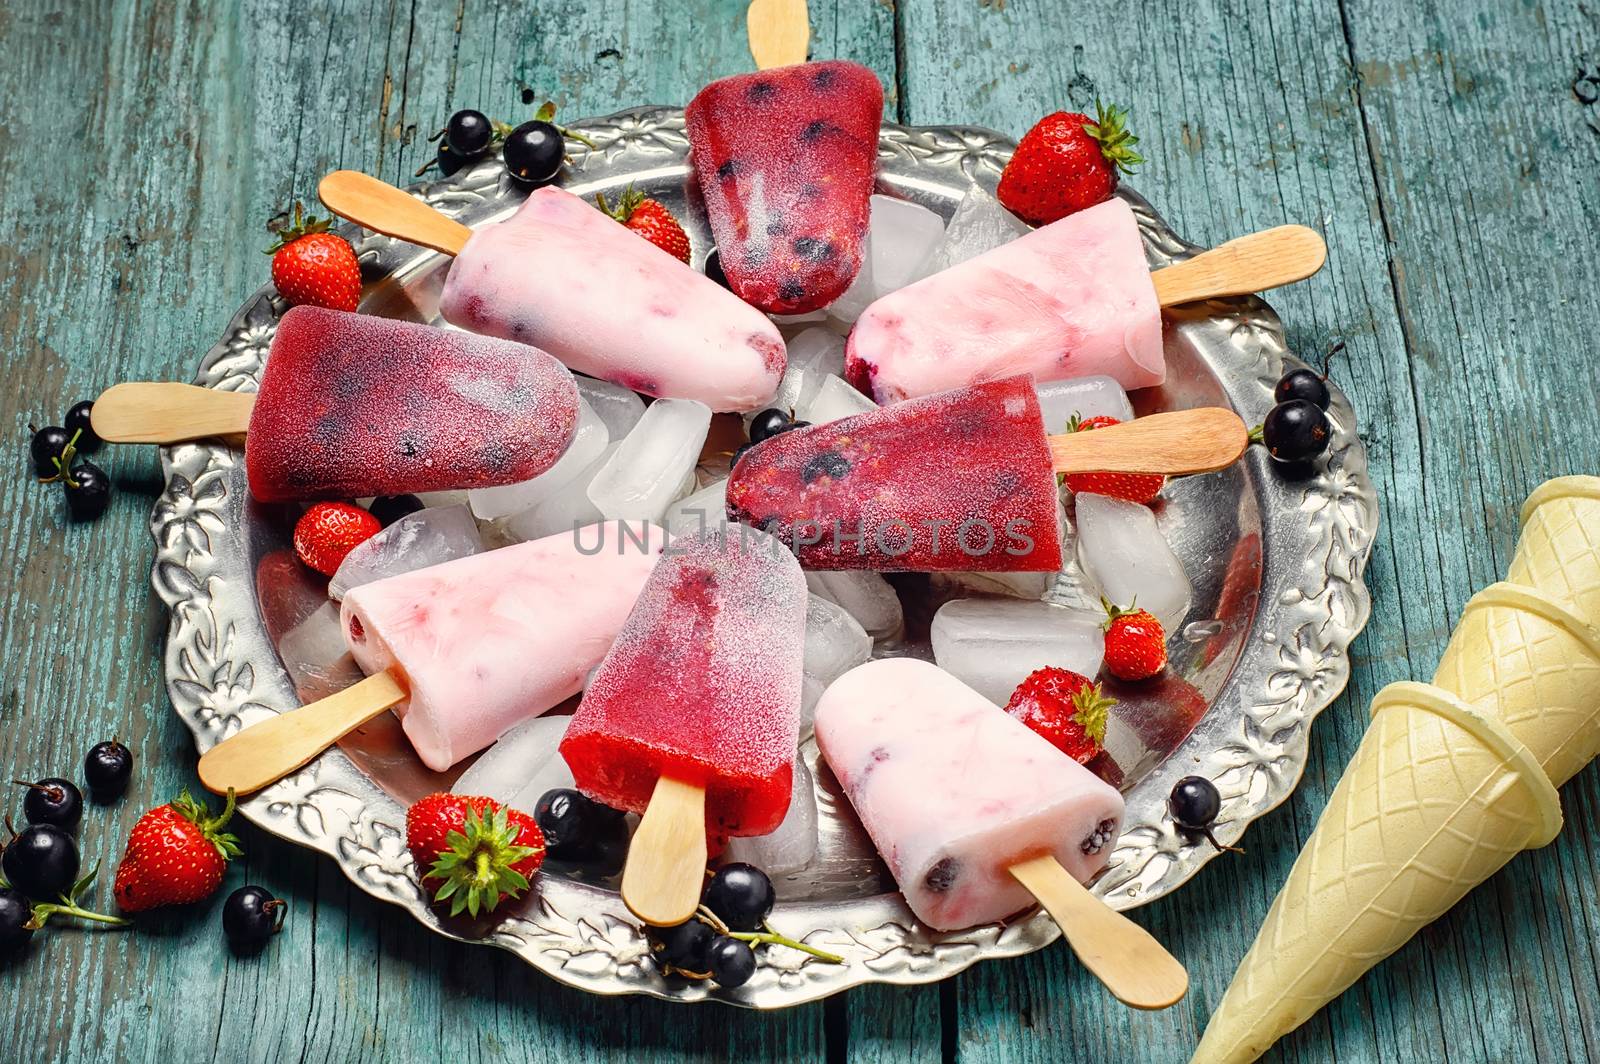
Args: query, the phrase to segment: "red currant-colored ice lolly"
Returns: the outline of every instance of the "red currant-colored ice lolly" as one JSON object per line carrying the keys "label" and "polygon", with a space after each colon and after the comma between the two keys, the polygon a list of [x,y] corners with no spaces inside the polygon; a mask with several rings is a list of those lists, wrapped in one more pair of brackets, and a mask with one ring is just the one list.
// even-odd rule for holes
{"label": "red currant-colored ice lolly", "polygon": [[[649,922],[674,923],[687,918],[698,899],[706,854],[705,834],[758,835],[774,831],[787,812],[799,725],[807,588],[800,567],[785,546],[757,530],[726,526],[673,539],[640,594],[629,618],[593,678],[560,747],[581,791],[608,805],[646,814],[631,848],[621,893],[635,913]],[[667,910],[639,900],[638,884],[649,893],[667,892]]]}
{"label": "red currant-colored ice lolly", "polygon": [[564,452],[577,426],[578,394],[570,373],[549,354],[527,345],[419,324],[306,306],[292,308],[279,323],[250,417],[246,445],[246,466],[253,496],[264,502],[373,496],[482,487],[526,481],[548,469]]}
{"label": "red currant-colored ice lolly", "polygon": [[791,314],[814,310],[831,302],[848,288],[860,267],[875,169],[884,92],[874,72],[847,60],[789,66],[721,79],[703,88],[685,110],[694,163],[716,241],[721,265],[735,293],[768,312]]}

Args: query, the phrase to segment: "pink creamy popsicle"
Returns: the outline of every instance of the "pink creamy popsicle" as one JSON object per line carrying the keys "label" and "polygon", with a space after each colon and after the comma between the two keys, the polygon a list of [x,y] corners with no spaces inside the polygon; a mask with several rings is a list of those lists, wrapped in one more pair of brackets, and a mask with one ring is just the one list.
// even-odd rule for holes
{"label": "pink creamy popsicle", "polygon": [[832,683],[818,704],[814,726],[819,747],[919,920],[936,930],[954,930],[999,920],[1033,905],[1034,897],[1007,869],[1022,860],[1049,854],[1079,882],[1086,882],[1106,865],[1120,828],[1125,805],[1117,791],[1014,718],[935,665],[914,658],[886,658],[864,663]]}
{"label": "pink creamy popsicle", "polygon": [[341,622],[352,655],[368,675],[389,669],[409,692],[409,699],[394,708],[408,737],[426,766],[439,772],[488,745],[514,725],[542,713],[577,693],[589,671],[604,657],[626,619],[668,539],[662,528],[642,523],[607,522],[468,557],[358,586],[343,599]]}
{"label": "pink creamy popsicle", "polygon": [[1016,240],[880,298],[866,309],[851,332],[845,375],[853,385],[883,404],[1018,373],[1031,373],[1040,382],[1090,375],[1108,375],[1129,390],[1159,385],[1165,378],[1161,312],[1134,216],[1125,201],[1115,198],[1046,226]]}
{"label": "pink creamy popsicle", "polygon": [[449,322],[467,330],[537,345],[575,370],[654,396],[701,400],[717,412],[757,409],[773,396],[786,365],[786,349],[775,325],[764,314],[575,196],[555,186],[536,189],[510,219],[475,230],[452,264],[441,297],[441,312]]}

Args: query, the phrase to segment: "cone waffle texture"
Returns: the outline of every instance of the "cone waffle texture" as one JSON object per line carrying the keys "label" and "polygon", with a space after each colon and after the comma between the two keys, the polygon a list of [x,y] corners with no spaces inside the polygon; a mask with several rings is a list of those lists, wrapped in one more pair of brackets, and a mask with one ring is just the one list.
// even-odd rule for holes
{"label": "cone waffle texture", "polygon": [[1540,591],[1507,582],[1490,586],[1469,601],[1434,676],[1434,683],[1501,722],[1532,752],[1555,785],[1562,785],[1600,752],[1600,633],[1560,602]]}
{"label": "cone waffle texture", "polygon": [[1600,477],[1566,477],[1547,482],[1531,495],[1522,511],[1523,531],[1506,581],[1483,590],[1468,603],[1431,684],[1391,684],[1373,701],[1374,720],[1208,1026],[1194,1059],[1198,1062],[1252,1061],[1526,847],[1543,845],[1559,830],[1560,812],[1555,789],[1600,753]]}
{"label": "cone waffle texture", "polygon": [[1600,477],[1574,476],[1549,480],[1531,495],[1522,509],[1522,534],[1507,576],[1507,581],[1538,589],[1569,605],[1572,610],[1592,624],[1600,624]]}
{"label": "cone waffle texture", "polygon": [[1523,849],[1549,841],[1561,825],[1556,793],[1530,754],[1503,726],[1432,686],[1406,683],[1386,687],[1373,702],[1374,718],[1205,1033],[1194,1062],[1252,1062],[1284,1033],[1299,1025]]}

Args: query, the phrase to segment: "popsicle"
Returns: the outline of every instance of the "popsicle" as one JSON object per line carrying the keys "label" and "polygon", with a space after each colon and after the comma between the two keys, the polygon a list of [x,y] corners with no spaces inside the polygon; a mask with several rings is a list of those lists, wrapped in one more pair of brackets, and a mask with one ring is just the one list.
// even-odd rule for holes
{"label": "popsicle", "polygon": [[746,301],[770,313],[799,314],[826,306],[847,289],[860,267],[875,169],[884,92],[874,72],[856,63],[838,60],[789,66],[720,79],[702,89],[684,111],[694,164],[724,272],[734,292]]}
{"label": "popsicle", "polygon": [[581,689],[585,677],[611,646],[668,540],[662,529],[644,523],[595,525],[410,572],[353,588],[344,599],[340,619],[346,641],[368,679],[329,698],[251,726],[212,748],[200,761],[201,781],[221,794],[230,786],[240,793],[256,790],[300,767],[346,733],[392,706],[423,763],[439,772],[487,746],[512,727],[561,703]]}
{"label": "popsicle", "polygon": [[[1046,437],[1032,380],[1019,374],[772,436],[744,453],[732,469],[726,495],[730,519],[763,529],[791,546],[806,568],[935,571],[1057,571],[1063,563],[1055,473],[1087,469],[1156,472],[1156,466],[1193,472],[1219,469],[1236,460],[1247,444],[1246,428],[1233,412],[1214,407],[1158,414],[1095,432]],[[1095,448],[1096,436],[1112,447]]]}
{"label": "popsicle", "polygon": [[1283,226],[1252,234],[1151,274],[1133,212],[1125,201],[1113,198],[878,299],[864,311],[852,331],[847,354],[846,379],[880,403],[888,403],[1015,373],[1032,373],[1039,382],[1088,375],[1109,375],[1128,390],[1159,385],[1166,379],[1161,308],[1195,300],[1250,293],[1303,279],[1320,269],[1327,252],[1320,236],[1304,226]]}
{"label": "popsicle", "polygon": [[758,531],[731,526],[675,538],[650,578],[625,626],[591,681],[560,749],[583,792],[607,805],[645,814],[629,855],[622,885],[623,900],[646,922],[672,924],[686,920],[698,902],[706,855],[706,828],[725,835],[760,835],[776,829],[787,810],[799,725],[807,592],[803,575],[793,556],[780,544]]}
{"label": "popsicle", "polygon": [[570,442],[577,422],[578,394],[571,375],[551,356],[533,347],[414,323],[300,305],[289,310],[278,324],[257,394],[223,392],[181,384],[127,383],[110,388],[94,405],[94,425],[103,438],[120,442],[170,442],[246,432],[245,459],[251,492],[261,502],[389,495],[490,486],[529,480],[554,464]]}
{"label": "popsicle", "polygon": [[553,185],[535,190],[509,219],[473,231],[405,192],[368,175],[340,170],[322,179],[318,193],[331,211],[366,227],[457,257],[445,281],[439,310],[450,323],[473,332],[538,345],[574,370],[654,396],[701,400],[717,412],[761,408],[773,395],[786,365],[785,347],[775,325],[764,315],[707,278],[606,216],[591,204]]}
{"label": "popsicle", "polygon": [[1082,886],[1105,866],[1118,836],[1125,805],[1117,791],[1014,718],[935,665],[914,658],[886,658],[862,664],[833,683],[819,702],[815,724],[818,746],[919,920],[936,930],[954,930],[1002,920],[1030,906],[1036,897],[1046,904],[1085,963],[1128,1003],[1147,1008],[1166,1007],[1182,996],[1188,982],[1182,967],[1144,932],[1093,898]]}

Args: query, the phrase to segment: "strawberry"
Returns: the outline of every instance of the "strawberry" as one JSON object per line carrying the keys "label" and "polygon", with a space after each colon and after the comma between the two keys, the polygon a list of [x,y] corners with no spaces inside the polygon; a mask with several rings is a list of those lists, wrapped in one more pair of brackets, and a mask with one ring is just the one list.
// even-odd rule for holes
{"label": "strawberry", "polygon": [[1006,711],[1081,764],[1086,764],[1100,752],[1105,733],[1108,709],[1116,704],[1115,700],[1104,695],[1099,684],[1080,674],[1058,667],[1045,667],[1030,673],[1016,689],[1005,707]]}
{"label": "strawberry", "polygon": [[345,502],[321,502],[310,507],[297,522],[293,534],[295,552],[304,564],[323,575],[332,576],[351,550],[381,530],[381,522],[366,510]]}
{"label": "strawberry", "polygon": [[426,883],[436,880],[439,884],[432,900],[441,903],[450,900],[452,917],[466,911],[475,918],[481,910],[493,911],[503,897],[518,898],[529,886],[530,878],[541,865],[545,854],[544,836],[534,820],[520,811],[505,808],[491,798],[435,792],[420,799],[408,809],[406,820],[407,843]]}
{"label": "strawberry", "polygon": [[1128,681],[1144,680],[1159,674],[1165,667],[1167,658],[1164,632],[1159,622],[1147,611],[1136,608],[1136,604],[1125,610],[1101,599],[1108,616],[1105,630],[1104,665],[1113,677]]}
{"label": "strawberry", "polygon": [[230,789],[224,810],[214,818],[205,804],[194,800],[185,789],[173,802],[145,812],[134,825],[124,854],[115,874],[114,897],[124,911],[137,912],[165,905],[193,903],[211,895],[220,884],[228,861],[241,852],[235,835],[221,831],[235,810],[235,796]]}
{"label": "strawberry", "polygon": [[273,282],[282,296],[292,305],[309,305],[353,312],[357,309],[361,294],[360,268],[353,248],[348,241],[328,231],[332,220],[302,215],[302,208],[296,203],[292,223],[277,231],[278,240],[266,253],[272,255],[271,271]]}
{"label": "strawberry", "polygon": [[603,193],[596,194],[596,202],[601,210],[664,251],[687,264],[690,260],[691,249],[688,237],[679,221],[658,201],[646,197],[630,184],[624,191],[615,208],[609,206]]}
{"label": "strawberry", "polygon": [[1145,161],[1132,147],[1139,139],[1126,129],[1126,110],[1096,102],[1096,118],[1080,113],[1056,112],[1040,120],[1023,138],[1003,172],[998,187],[998,198],[1008,209],[1033,225],[1044,225],[1109,199],[1118,186],[1119,172],[1131,173],[1133,167]]}
{"label": "strawberry", "polygon": [[[1149,505],[1158,495],[1166,483],[1163,475],[1101,472],[1088,473],[1065,474],[1063,478],[1068,488],[1075,493],[1085,492],[1103,495]],[[1113,426],[1122,423],[1117,418],[1103,415],[1081,420],[1075,415],[1067,426],[1069,432],[1078,432]]]}

